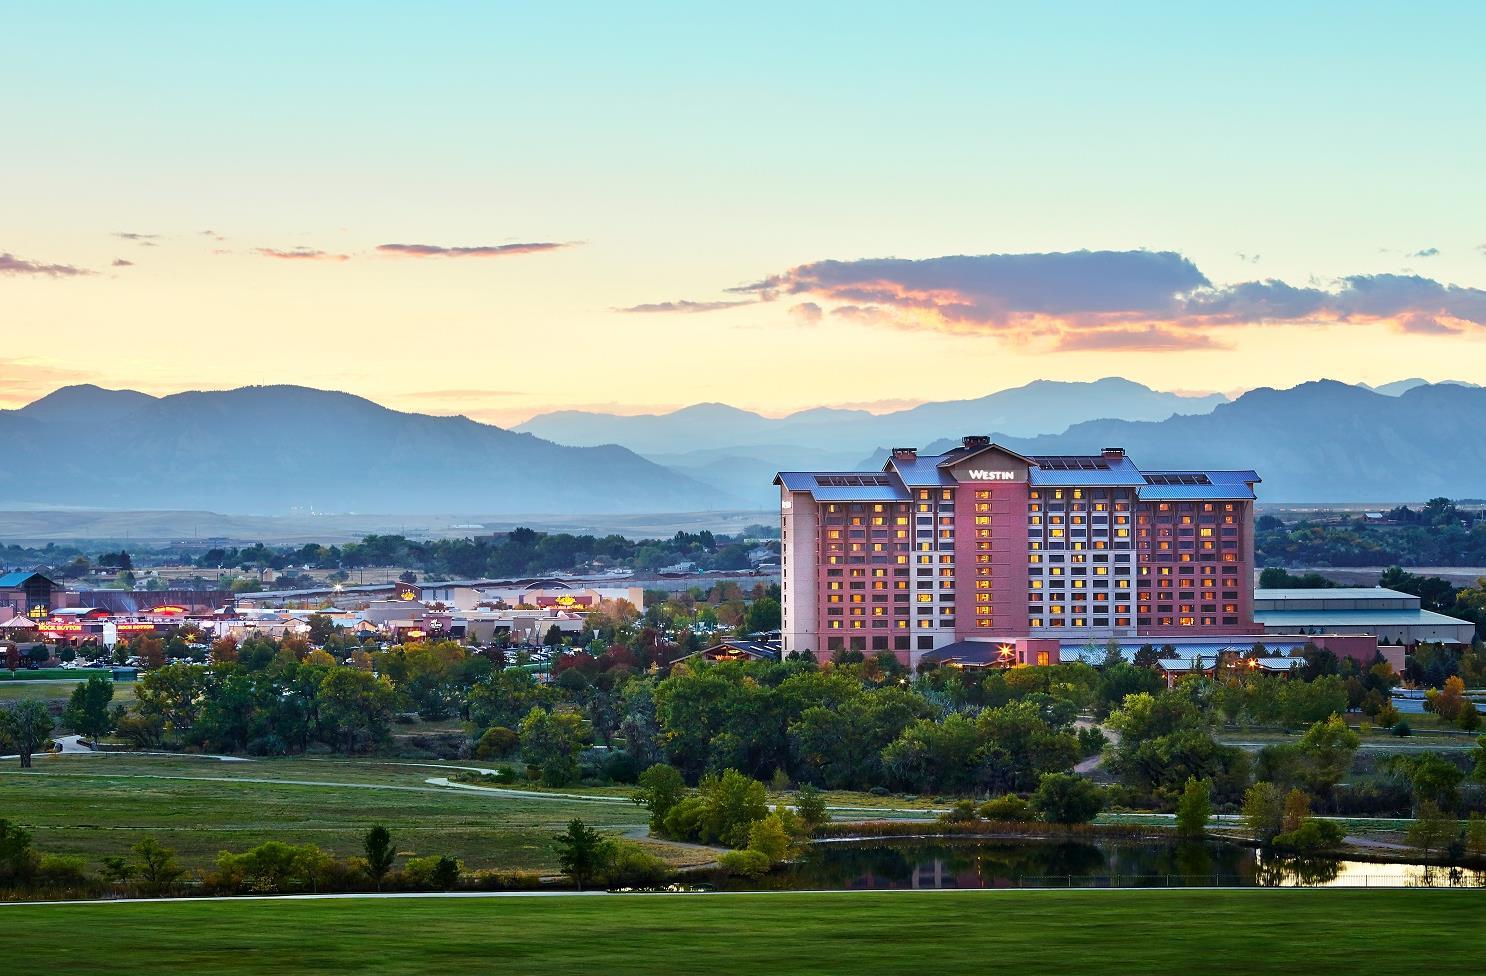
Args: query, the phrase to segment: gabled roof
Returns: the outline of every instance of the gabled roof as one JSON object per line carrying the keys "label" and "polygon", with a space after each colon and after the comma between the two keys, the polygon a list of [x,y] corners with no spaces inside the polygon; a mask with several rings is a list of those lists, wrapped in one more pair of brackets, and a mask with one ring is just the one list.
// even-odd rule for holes
{"label": "gabled roof", "polygon": [[946,467],[959,463],[988,452],[995,452],[1012,458],[1029,465],[1035,464],[1034,460],[993,442],[982,445],[954,449],[940,456],[938,467]]}
{"label": "gabled roof", "polygon": [[57,585],[54,581],[40,573],[28,571],[18,571],[0,575],[0,588],[17,588],[21,587],[34,578],[38,577],[53,586]]}
{"label": "gabled roof", "polygon": [[948,472],[939,466],[940,456],[906,458],[890,458],[886,463],[883,470],[895,472],[909,488],[925,487],[950,486],[956,484]]}

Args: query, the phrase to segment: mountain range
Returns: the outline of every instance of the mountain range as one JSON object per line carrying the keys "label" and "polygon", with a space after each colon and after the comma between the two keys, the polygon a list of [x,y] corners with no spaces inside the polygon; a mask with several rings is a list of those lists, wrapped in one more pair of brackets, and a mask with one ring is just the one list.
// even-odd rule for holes
{"label": "mountain range", "polygon": [[0,411],[0,508],[208,509],[229,514],[279,514],[291,511],[421,513],[624,513],[742,508],[745,502],[616,446],[571,447],[459,417],[438,417],[394,411],[354,395],[292,386],[258,386],[218,392],[190,392],[161,397],[88,385],[62,388],[18,410]]}
{"label": "mountain range", "polygon": [[888,447],[911,444],[926,452],[943,450],[968,433],[983,433],[1027,454],[1080,453],[1121,445],[1144,467],[1255,467],[1264,479],[1262,501],[1382,502],[1486,495],[1486,436],[1475,419],[1486,415],[1486,389],[1468,384],[1405,380],[1375,388],[1322,380],[1283,390],[1263,388],[1236,397],[1185,397],[1111,377],[1090,383],[1037,382],[974,400],[930,403],[880,416],[825,407],[775,419],[720,404],[702,404],[660,415],[632,417],[571,412],[544,415],[512,431],[470,420],[395,411],[358,396],[294,386],[264,386],[163,396],[88,386],[65,387],[20,409],[0,412],[0,509],[193,509],[240,515],[296,512],[441,514],[446,513],[597,515],[771,509],[778,503],[771,479],[776,470],[879,470]]}
{"label": "mountain range", "polygon": [[585,411],[562,411],[538,415],[515,428],[559,443],[580,446],[619,443],[645,455],[664,454],[674,459],[697,449],[796,446],[859,453],[886,442],[912,444],[938,437],[949,431],[994,429],[1019,437],[1062,431],[1074,423],[1107,417],[1131,420],[1161,420],[1176,414],[1204,414],[1228,399],[1220,394],[1188,396],[1155,390],[1125,379],[1112,377],[1090,382],[1037,381],[974,399],[934,402],[876,415],[865,410],[818,407],[775,419],[717,402],[698,404],[667,413],[629,416]]}
{"label": "mountain range", "polygon": [[[1261,388],[1246,393],[1204,415],[1171,417],[1159,422],[1100,420],[1077,424],[1060,433],[1024,438],[992,434],[999,443],[1024,454],[1087,453],[1106,446],[1123,446],[1139,466],[1153,468],[1255,468],[1263,479],[1259,497],[1264,501],[1386,502],[1419,500],[1441,495],[1457,498],[1486,496],[1486,437],[1478,418],[1486,415],[1486,388],[1458,383],[1415,384],[1395,395],[1323,379],[1284,390]],[[870,470],[881,469],[889,444],[852,466]],[[958,444],[958,439],[942,438],[921,447],[924,453],[940,452]]]}

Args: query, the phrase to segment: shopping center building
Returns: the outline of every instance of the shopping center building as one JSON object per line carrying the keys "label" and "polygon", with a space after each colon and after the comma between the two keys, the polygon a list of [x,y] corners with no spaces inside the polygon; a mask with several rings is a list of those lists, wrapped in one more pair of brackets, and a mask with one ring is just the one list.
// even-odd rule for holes
{"label": "shopping center building", "polygon": [[924,654],[960,641],[995,642],[1009,663],[1050,663],[1059,660],[1061,647],[1095,641],[1236,636],[1256,633],[1252,610],[1254,486],[1261,480],[1253,470],[1140,470],[1120,447],[1080,456],[1025,456],[973,435],[945,454],[921,457],[914,448],[894,448],[881,472],[780,472],[774,481],[781,491],[783,652],[890,651],[914,665]]}

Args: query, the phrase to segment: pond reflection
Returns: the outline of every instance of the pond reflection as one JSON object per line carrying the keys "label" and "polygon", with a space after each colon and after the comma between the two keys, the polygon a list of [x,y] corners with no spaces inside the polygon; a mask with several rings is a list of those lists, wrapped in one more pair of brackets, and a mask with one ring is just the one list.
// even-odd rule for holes
{"label": "pond reflection", "polygon": [[760,879],[716,878],[716,887],[731,889],[842,889],[851,890],[1042,887],[1279,886],[1486,887],[1486,872],[1411,864],[1383,864],[1322,857],[1283,857],[1216,840],[1165,843],[1148,841],[1066,842],[1043,840],[882,839],[862,842],[836,842],[813,845],[804,857]]}

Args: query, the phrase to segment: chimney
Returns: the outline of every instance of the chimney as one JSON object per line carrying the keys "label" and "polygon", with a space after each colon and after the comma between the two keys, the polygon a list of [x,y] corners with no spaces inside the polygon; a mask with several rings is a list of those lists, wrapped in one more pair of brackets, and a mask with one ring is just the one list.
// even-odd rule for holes
{"label": "chimney", "polygon": [[987,447],[990,443],[990,436],[982,435],[967,435],[962,438],[963,447],[968,450]]}
{"label": "chimney", "polygon": [[895,460],[903,460],[912,461],[917,459],[917,451],[916,447],[895,447],[891,449],[891,457]]}
{"label": "chimney", "polygon": [[1125,452],[1123,448],[1119,447],[1104,447],[1101,452],[1101,456],[1105,459],[1114,460],[1118,460],[1125,457]]}

